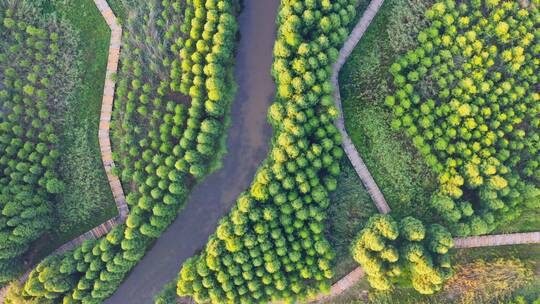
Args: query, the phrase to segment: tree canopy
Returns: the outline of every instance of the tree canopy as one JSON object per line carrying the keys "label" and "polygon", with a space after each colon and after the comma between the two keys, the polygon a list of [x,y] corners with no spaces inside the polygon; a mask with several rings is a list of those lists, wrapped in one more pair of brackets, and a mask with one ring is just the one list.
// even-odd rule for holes
{"label": "tree canopy", "polygon": [[389,215],[382,215],[378,214],[371,217],[364,228],[360,232],[351,245],[351,254],[356,261],[361,264],[362,268],[366,273],[370,285],[377,290],[389,290],[398,279],[409,282],[415,290],[422,294],[432,294],[442,288],[444,281],[451,277],[452,272],[448,250],[454,246],[452,236],[448,230],[441,225],[433,224],[426,227],[420,220],[412,217],[405,217],[398,222]]}

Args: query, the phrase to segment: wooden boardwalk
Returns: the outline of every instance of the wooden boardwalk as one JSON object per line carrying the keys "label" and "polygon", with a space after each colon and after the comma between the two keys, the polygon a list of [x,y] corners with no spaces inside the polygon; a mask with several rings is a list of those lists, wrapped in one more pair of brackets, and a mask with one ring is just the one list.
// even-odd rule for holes
{"label": "wooden boardwalk", "polygon": [[391,210],[379,188],[359,154],[355,147],[346,130],[344,119],[338,80],[340,70],[354,49],[378,11],[384,0],[372,0],[370,4],[346,41],[340,51],[339,56],[333,67],[333,71],[331,80],[334,87],[334,96],[336,105],[339,110],[339,116],[335,123],[343,138],[342,146],[350,161],[376,206],[379,211],[384,214],[389,213]]}
{"label": "wooden boardwalk", "polygon": [[454,241],[455,244],[454,248],[473,248],[482,247],[501,246],[508,245],[525,244],[529,244],[540,243],[540,232],[531,232],[527,233],[516,233],[510,234],[490,235],[478,236],[459,238],[455,238]]}
{"label": "wooden boardwalk", "polygon": [[113,76],[117,73],[121,45],[122,29],[106,0],[94,0],[95,3],[111,30],[111,34],[105,82],[103,95],[101,112],[98,136],[103,163],[116,205],[119,212],[119,216],[121,220],[125,220],[129,212],[120,180],[112,171],[115,166],[113,161],[110,137],[110,126],[112,114],[115,88],[116,83]]}
{"label": "wooden boardwalk", "polygon": [[[113,76],[117,71],[120,53],[122,30],[106,0],[93,0],[111,30],[111,34],[103,96],[98,135],[102,160],[119,215],[105,222],[85,233],[57,248],[51,255],[56,254],[61,254],[75,248],[80,245],[86,240],[97,239],[105,235],[117,225],[123,223],[128,216],[129,210],[119,178],[113,174],[114,163],[112,158],[112,154],[110,138],[110,126],[115,88],[115,81]],[[17,279],[22,284],[26,281],[33,267],[32,267]],[[0,301],[2,304],[7,293],[7,286],[0,289]]]}
{"label": "wooden boardwalk", "polygon": [[118,215],[117,217],[110,219],[89,231],[83,234],[63,245],[56,249],[52,254],[61,254],[73,249],[77,247],[82,244],[86,240],[97,239],[105,235],[115,227],[119,224],[123,223],[123,222]]}
{"label": "wooden boardwalk", "polygon": [[365,276],[365,272],[360,268],[362,267],[358,267],[337,282],[331,286],[330,291],[328,294],[321,293],[313,299],[307,303],[321,303],[331,299],[347,290],[354,285],[359,281]]}

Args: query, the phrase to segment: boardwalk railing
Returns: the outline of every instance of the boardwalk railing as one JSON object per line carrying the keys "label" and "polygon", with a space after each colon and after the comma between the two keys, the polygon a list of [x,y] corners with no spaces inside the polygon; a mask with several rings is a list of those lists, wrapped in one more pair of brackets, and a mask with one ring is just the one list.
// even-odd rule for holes
{"label": "boardwalk railing", "polygon": [[[111,34],[103,96],[98,135],[102,160],[119,215],[105,222],[85,233],[57,248],[51,255],[64,253],[80,245],[86,240],[97,239],[105,235],[116,226],[123,223],[128,216],[129,210],[119,178],[113,173],[114,163],[112,157],[112,152],[110,138],[110,125],[115,87],[115,81],[113,76],[117,71],[120,52],[122,31],[121,27],[106,0],[93,0],[111,30]],[[19,277],[18,281],[22,284],[26,281],[33,267]],[[4,303],[4,299],[7,293],[7,285],[0,290],[0,302]]]}

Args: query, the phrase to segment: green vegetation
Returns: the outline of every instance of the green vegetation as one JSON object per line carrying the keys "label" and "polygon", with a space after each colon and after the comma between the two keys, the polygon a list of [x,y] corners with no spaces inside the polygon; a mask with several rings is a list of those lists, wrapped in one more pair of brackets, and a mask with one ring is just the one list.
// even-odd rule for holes
{"label": "green vegetation", "polygon": [[438,294],[430,296],[423,296],[415,294],[411,289],[406,288],[402,288],[389,292],[382,292],[370,294],[369,298],[371,303],[422,303],[420,304],[436,303],[509,303],[508,298],[514,289],[519,288],[530,282],[531,270],[529,265],[517,259],[490,259],[486,260],[480,259],[472,262],[460,264],[455,267],[455,274],[450,280],[446,282],[444,289]]}
{"label": "green vegetation", "polygon": [[92,0],[56,1],[43,0],[45,1],[32,1],[31,5],[39,12],[36,16],[45,14],[47,19],[60,20],[69,27],[72,36],[86,43],[78,43],[75,48],[71,48],[67,53],[75,53],[79,56],[70,61],[64,61],[64,65],[71,64],[71,68],[78,71],[75,87],[70,95],[62,98],[69,97],[64,111],[61,112],[61,125],[57,130],[59,138],[58,147],[59,155],[58,172],[65,185],[65,192],[55,195],[53,215],[54,225],[42,235],[40,239],[33,243],[29,257],[30,263],[45,256],[61,245],[118,214],[102,166],[97,135],[101,105],[101,93],[103,89],[109,42],[109,29]]}
{"label": "green vegetation", "polygon": [[452,235],[441,225],[433,224],[426,228],[421,221],[412,217],[406,217],[397,222],[390,216],[377,214],[370,218],[365,228],[361,230],[358,236],[352,243],[351,250],[354,259],[361,264],[371,286],[378,290],[389,290],[397,279],[402,281],[409,280],[416,291],[422,294],[431,294],[440,290],[446,280],[451,277],[452,273],[448,251],[453,245]]}
{"label": "green vegetation", "polygon": [[521,287],[530,281],[532,273],[530,268],[523,262],[517,259],[496,259],[488,261],[480,259],[469,263],[465,263],[457,266],[455,270],[456,274],[453,278],[449,280],[445,289],[445,293],[458,295],[460,301],[467,303],[472,303],[477,302],[488,303],[498,299],[502,299],[510,295],[514,289]]}
{"label": "green vegetation", "polygon": [[535,299],[528,299],[524,296],[518,296],[508,302],[506,303],[509,304],[536,304],[540,303],[540,296],[539,296]]}
{"label": "green vegetation", "polygon": [[437,2],[426,13],[430,25],[418,34],[419,47],[408,51],[391,66],[390,72],[393,76],[394,94],[387,97],[386,102],[396,116],[391,126],[404,130],[439,177],[439,187],[430,204],[446,221],[458,236],[486,234],[499,225],[516,219],[524,208],[539,208],[540,190],[537,186],[540,176],[538,147],[540,142],[539,128],[540,124],[538,102],[540,95],[537,90],[540,41],[535,33],[534,23],[540,15],[537,7],[522,8],[514,1],[500,2],[496,0],[483,4],[479,1],[457,4],[453,1]]}
{"label": "green vegetation", "polygon": [[332,96],[331,65],[338,57],[338,50],[348,35],[348,26],[354,18],[356,1],[343,0],[335,1],[282,1],[278,16],[278,36],[274,49],[273,74],[276,80],[277,96],[269,112],[269,119],[275,130],[270,156],[259,169],[249,190],[241,194],[231,212],[223,218],[202,253],[187,260],[182,267],[178,284],[178,295],[190,295],[199,303],[209,302],[218,303],[228,302],[245,303],[285,299],[292,300],[305,297],[309,294],[328,289],[333,273],[331,266],[334,254],[329,243],[324,236],[325,210],[330,204],[328,193],[336,188],[340,170],[339,161],[344,153],[339,146],[341,139],[338,130],[332,123],[337,114]]}
{"label": "green vegetation", "polygon": [[505,225],[501,225],[494,230],[492,234],[507,233],[525,232],[529,232],[540,231],[540,207],[532,210],[527,210],[526,212],[522,212],[519,217],[515,220]]}
{"label": "green vegetation", "polygon": [[[540,244],[530,244],[526,245],[503,246],[456,250],[453,254],[453,259],[464,265],[472,265],[480,261],[484,261],[489,264],[495,261],[508,261],[512,265],[523,265],[527,268],[524,280],[522,275],[510,270],[522,269],[522,267],[505,266],[503,263],[499,268],[494,267],[493,272],[498,271],[500,276],[491,276],[490,280],[482,279],[486,286],[476,283],[472,284],[478,289],[463,294],[473,298],[475,294],[483,298],[486,303],[495,302],[506,303],[508,298],[521,295],[526,297],[530,302],[538,296],[540,280]],[[485,275],[492,275],[488,265]],[[482,276],[475,276],[481,280]],[[472,270],[465,273],[471,273]]]}
{"label": "green vegetation", "polygon": [[[439,13],[436,19],[430,9],[426,18],[422,17],[428,1],[386,1],[340,75],[344,109],[349,133],[399,219],[412,212],[428,223],[439,222],[439,215],[448,220],[448,214],[431,211],[433,203],[432,192],[450,190],[448,186],[441,187],[439,182],[445,178],[440,169],[454,167],[465,176],[467,187],[470,183],[461,166],[466,160],[451,159],[444,153],[455,153],[449,146],[457,143],[449,141],[445,147],[436,147],[449,123],[445,120],[460,97],[470,103],[470,112],[461,120],[472,119],[500,129],[494,131],[500,139],[492,144],[497,145],[506,139],[510,140],[497,148],[485,147],[489,152],[478,152],[478,157],[486,160],[477,168],[491,172],[483,177],[492,191],[499,178],[492,176],[501,170],[509,185],[496,190],[498,197],[513,197],[507,208],[500,207],[502,216],[495,217],[479,207],[488,205],[486,200],[482,201],[488,190],[464,190],[463,197],[472,202],[461,205],[460,211],[469,215],[474,212],[482,217],[471,221],[468,226],[451,224],[452,231],[461,235],[485,233],[495,228],[493,221],[506,222],[517,219],[512,226],[498,229],[505,231],[537,230],[536,209],[518,218],[520,209],[512,207],[518,204],[534,209],[538,200],[538,182],[536,178],[538,139],[537,106],[538,94],[534,89],[539,61],[532,54],[538,51],[537,35],[531,34],[533,21],[538,19],[538,11],[535,6],[520,10],[516,3],[488,3],[484,15],[475,8],[478,3],[473,3],[469,8],[462,3],[453,10],[453,2],[445,1],[446,12],[441,13],[440,3],[433,6]],[[478,110],[471,100],[490,94],[477,92],[474,98],[461,93],[455,95],[461,88],[460,82],[447,79],[450,97],[440,97],[444,88],[439,86],[437,75],[446,69],[451,70],[455,79],[460,79],[460,75],[470,74],[477,78],[487,71],[501,74],[497,80],[485,78],[504,102],[487,101],[485,107],[495,107],[492,121],[502,117],[502,121],[493,123],[473,115]],[[403,277],[394,280],[399,288],[390,293],[394,300],[406,297],[418,298],[407,293],[411,290],[403,279],[410,279],[411,273],[405,272]],[[460,36],[472,35],[471,31],[477,32],[475,39],[482,40],[482,48],[477,47],[469,57],[465,55]],[[389,261],[361,254],[362,266],[378,270]],[[511,43],[496,35],[496,25],[502,21],[510,24],[508,31],[516,38]],[[486,55],[483,62],[494,61],[490,67],[478,65],[473,69],[473,57],[477,55]],[[505,81],[516,85],[522,94],[517,96],[515,91],[504,93],[502,85]],[[372,275],[367,277],[375,287],[388,287],[388,281],[374,280]],[[444,155],[439,163],[433,165],[433,157],[425,151]],[[491,56],[488,50],[491,45],[498,45],[498,53]],[[501,159],[502,166],[483,154],[490,154]],[[458,54],[446,62],[442,59],[445,54]],[[437,100],[436,107],[426,108],[428,101]],[[373,271],[378,274],[392,272],[387,264],[383,271]],[[470,135],[463,143],[476,136],[481,141],[485,141],[484,136]],[[433,133],[433,141],[427,144],[429,132]],[[359,240],[358,245],[365,251],[366,244]],[[497,168],[487,168],[488,161]],[[406,52],[401,58],[394,55]],[[505,8],[504,12],[492,7]],[[511,167],[515,174],[510,178]],[[438,203],[444,200],[437,195]],[[385,98],[392,91],[396,94]],[[429,31],[437,28],[437,34]],[[447,206],[452,202],[444,201]]]}
{"label": "green vegetation", "polygon": [[[340,82],[347,128],[356,146],[395,213],[402,216],[414,214],[429,222],[437,222],[438,218],[429,212],[430,195],[438,188],[436,174],[432,173],[423,157],[413,145],[412,138],[407,136],[401,130],[392,130],[391,123],[396,117],[392,112],[390,107],[384,105],[384,99],[391,89],[387,81],[391,64],[398,60],[398,55],[418,46],[417,36],[420,31],[428,26],[428,20],[423,16],[430,1],[404,0],[391,0],[384,3],[379,12],[353,53],[349,58],[340,75]],[[510,225],[503,225],[495,231],[502,232],[527,231],[540,229],[537,211],[527,211]]]}
{"label": "green vegetation", "polygon": [[237,28],[234,12],[236,1],[208,1],[204,4],[202,0],[191,2],[185,17],[188,21],[183,23],[181,30],[188,38],[179,45],[180,51],[180,61],[173,61],[172,66],[170,87],[173,92],[178,90],[184,94],[188,94],[191,98],[191,106],[189,110],[185,128],[176,151],[172,153],[180,159],[175,164],[176,169],[182,172],[190,174],[197,178],[201,178],[213,167],[211,161],[219,144],[227,125],[226,117],[233,97],[234,91],[231,87],[234,82],[230,68],[232,64]]}
{"label": "green vegetation", "polygon": [[[185,3],[178,1],[164,6],[139,3],[137,12],[132,12],[126,24],[129,35],[125,35],[125,42],[115,104],[113,141],[116,147],[114,157],[120,168],[121,179],[128,194],[126,199],[131,208],[127,223],[127,233],[140,233],[142,237],[157,238],[174,219],[178,210],[183,204],[194,178],[200,178],[208,172],[208,166],[224,135],[227,114],[234,92],[231,71],[237,27],[234,15],[236,7],[233,3],[219,1],[209,2],[205,6],[196,1]],[[147,21],[156,19],[152,24]]]}
{"label": "green vegetation", "polygon": [[325,227],[325,236],[330,243],[336,254],[335,263],[332,267],[335,273],[334,279],[338,280],[355,268],[357,264],[352,257],[349,249],[351,241],[355,238],[359,231],[363,228],[369,217],[378,212],[371,198],[362,184],[356,172],[346,157],[341,161],[342,173],[337,178],[337,191],[330,193],[330,205],[326,211],[327,217]]}
{"label": "green vegetation", "polygon": [[80,72],[80,83],[74,97],[65,114],[64,129],[60,146],[61,152],[61,174],[66,183],[66,190],[57,203],[58,223],[50,237],[40,243],[51,250],[41,249],[41,253],[48,252],[66,242],[115,216],[117,212],[102,164],[97,134],[98,130],[103,88],[110,36],[109,29],[103,18],[92,0],[75,0],[68,3],[63,1],[53,1],[52,9],[75,29],[80,41],[85,41],[79,45],[80,58],[78,65]]}
{"label": "green vegetation", "polygon": [[0,1],[0,69],[3,73],[0,77],[0,152],[0,205],[1,209],[0,226],[0,284],[14,278],[21,270],[22,262],[21,256],[26,253],[32,243],[53,225],[54,202],[65,189],[65,185],[59,173],[59,164],[60,154],[59,147],[63,116],[73,95],[73,90],[76,84],[77,70],[74,66],[77,59],[77,42],[71,29],[68,25],[61,21],[44,17],[25,1]]}
{"label": "green vegetation", "polygon": [[[181,77],[176,68],[180,63],[175,59],[181,47],[175,43],[185,35],[187,29],[179,30],[184,21],[183,6],[174,5],[162,6],[156,2],[152,5],[140,2],[132,11],[125,25],[121,62],[121,66],[117,75],[118,81],[114,106],[112,129],[113,155],[126,194],[126,200],[130,208],[130,214],[126,222],[128,233],[145,242],[139,242],[136,247],[142,249],[147,245],[148,237],[157,237],[174,220],[177,211],[184,202],[188,190],[184,175],[174,168],[176,157],[180,148],[178,143],[184,131],[188,112],[187,97],[183,96],[172,90],[172,77]],[[139,250],[141,257],[145,250]]]}
{"label": "green vegetation", "polygon": [[[262,163],[250,187],[240,195],[230,213],[222,219],[203,251],[185,262],[176,280],[155,297],[156,303],[173,303],[177,295],[193,297],[197,303],[246,303],[278,301],[300,301],[329,288],[335,277],[347,273],[357,261],[368,275],[359,286],[377,289],[365,299],[372,303],[539,302],[539,246],[494,248],[452,251],[453,237],[440,221],[458,236],[540,229],[540,156],[538,72],[540,47],[538,3],[492,0],[439,0],[387,0],[340,75],[347,129],[394,211],[392,215],[379,215],[349,162],[343,159],[340,135],[332,120],[338,116],[332,96],[331,68],[355,18],[360,0],[282,0],[277,22],[279,26],[272,71],[277,85],[276,99],[268,114],[275,131],[269,157]],[[235,92],[232,70],[237,29],[235,16],[240,6],[237,0],[109,0],[124,26],[124,35],[112,123],[113,156],[131,211],[127,221],[101,239],[87,241],[70,252],[48,257],[33,270],[25,285],[11,284],[5,303],[99,303],[111,295],[153,242],[167,228],[183,205],[192,187],[220,165],[231,102]],[[117,213],[101,164],[97,132],[110,33],[92,0],[0,0],[0,214],[0,285],[18,276],[24,265]],[[450,256],[460,262],[452,270]]]}
{"label": "green vegetation", "polygon": [[166,284],[160,292],[154,298],[154,303],[157,304],[167,304],[176,303],[177,296],[176,291],[176,285],[178,280],[176,277],[176,279]]}
{"label": "green vegetation", "polygon": [[25,299],[22,295],[22,288],[23,288],[20,283],[16,280],[14,282],[10,283],[9,288],[5,297],[4,302],[6,304],[41,304],[36,300],[29,300]]}
{"label": "green vegetation", "polygon": [[395,214],[402,216],[412,215],[421,218],[427,218],[428,204],[431,193],[436,189],[436,178],[408,138],[391,128],[390,123],[394,116],[384,104],[384,99],[390,90],[386,81],[389,67],[409,40],[414,40],[408,35],[413,35],[423,23],[420,17],[424,11],[427,4],[423,1],[389,0],[384,2],[377,15],[348,59],[340,73],[339,78],[340,89],[347,131]]}
{"label": "green vegetation", "polygon": [[540,304],[540,278],[536,277],[532,283],[525,286],[513,292],[514,295],[512,300],[506,304]]}
{"label": "green vegetation", "polygon": [[[125,225],[116,226],[104,239],[84,241],[82,246],[64,254],[48,257],[33,270],[21,294],[25,300],[36,300],[42,303],[52,302],[75,303],[98,303],[111,295],[131,268],[144,256],[147,247],[167,226],[174,218],[196,178],[200,178],[213,167],[206,165],[213,162],[206,150],[219,148],[224,132],[228,110],[234,87],[231,73],[237,28],[235,17],[238,6],[235,1],[157,1],[150,3],[142,1],[129,1],[134,5],[125,24],[125,33],[120,70],[117,76],[118,84],[114,113],[114,142],[119,173],[126,189],[130,213]],[[190,106],[187,98],[180,93],[189,93]]]}

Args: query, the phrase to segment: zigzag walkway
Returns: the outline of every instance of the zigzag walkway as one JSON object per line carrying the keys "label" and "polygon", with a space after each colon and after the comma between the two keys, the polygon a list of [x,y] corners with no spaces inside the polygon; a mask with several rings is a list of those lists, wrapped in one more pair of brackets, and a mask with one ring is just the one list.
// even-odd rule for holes
{"label": "zigzag walkway", "polygon": [[107,176],[119,214],[120,221],[124,221],[127,217],[129,210],[125,198],[121,183],[118,177],[112,172],[114,167],[114,162],[112,158],[112,153],[110,137],[110,125],[112,113],[115,88],[115,81],[113,76],[117,72],[120,53],[122,29],[110,7],[105,0],[94,0],[95,3],[108,25],[111,31],[111,38],[109,49],[108,59],[102,104],[98,136],[103,163]]}
{"label": "zigzag walkway", "polygon": [[[115,81],[113,75],[117,72],[121,43],[122,29],[106,0],[93,0],[111,30],[111,37],[109,49],[101,111],[99,129],[98,134],[102,160],[118,211],[119,215],[105,222],[85,233],[57,248],[51,255],[60,254],[73,249],[82,244],[85,240],[101,238],[119,224],[122,224],[128,216],[129,210],[119,178],[113,174],[114,163],[112,157],[111,144],[109,134],[112,109],[115,87]],[[21,284],[26,281],[33,267],[32,267],[17,279]],[[9,286],[4,286],[0,291],[0,302],[3,303]]]}
{"label": "zigzag walkway", "polygon": [[334,96],[336,104],[339,110],[339,116],[335,123],[341,134],[343,139],[342,146],[352,164],[365,187],[379,211],[385,214],[391,211],[382,193],[370,173],[367,167],[360,156],[346,130],[345,125],[342,106],[338,80],[339,76],[339,72],[361,38],[378,11],[384,0],[373,0],[371,2],[340,51],[339,56],[333,67],[333,72],[331,80],[334,87]]}
{"label": "zigzag walkway", "polygon": [[516,233],[510,234],[490,235],[478,236],[459,238],[455,238],[454,241],[455,245],[454,248],[475,248],[480,247],[501,246],[508,245],[525,244],[529,244],[540,243],[540,232],[531,232],[527,233]]}

